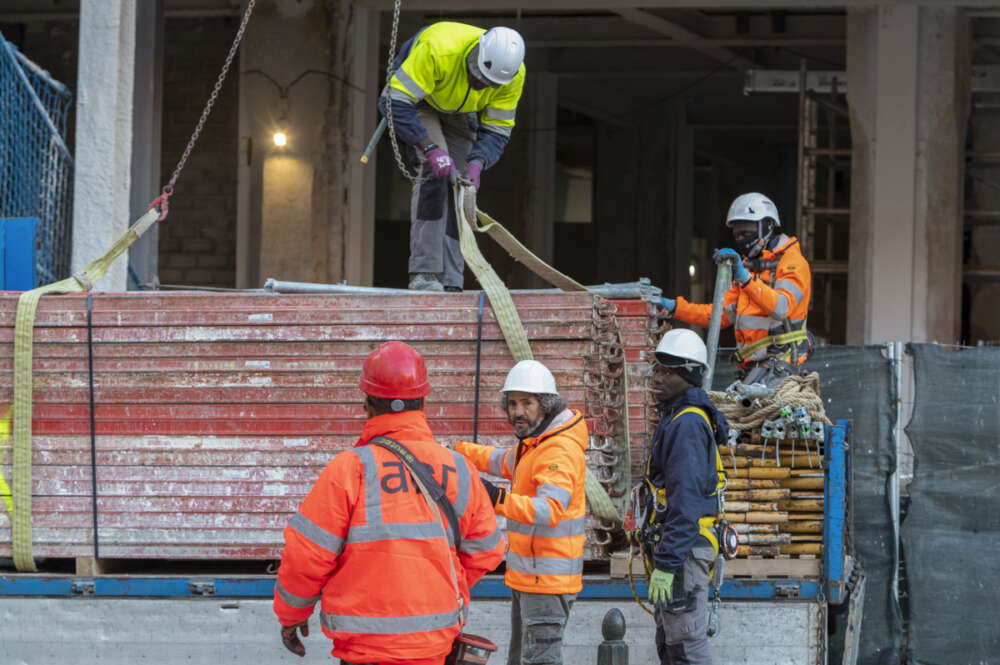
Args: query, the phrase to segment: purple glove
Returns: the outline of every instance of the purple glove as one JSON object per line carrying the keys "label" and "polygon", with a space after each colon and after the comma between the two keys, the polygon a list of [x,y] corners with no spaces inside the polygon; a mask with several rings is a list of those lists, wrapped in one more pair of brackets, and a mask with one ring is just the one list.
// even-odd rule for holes
{"label": "purple glove", "polygon": [[439,147],[435,147],[424,153],[431,167],[434,178],[444,179],[450,177],[455,170],[455,166],[453,161],[449,154],[443,149]]}
{"label": "purple glove", "polygon": [[483,164],[478,160],[473,160],[468,163],[469,176],[475,186],[476,192],[480,187],[480,181]]}

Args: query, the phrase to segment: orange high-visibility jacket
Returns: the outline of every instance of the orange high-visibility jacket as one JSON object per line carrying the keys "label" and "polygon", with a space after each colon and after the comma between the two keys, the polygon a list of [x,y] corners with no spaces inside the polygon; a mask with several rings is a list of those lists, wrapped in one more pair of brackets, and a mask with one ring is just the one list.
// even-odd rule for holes
{"label": "orange high-visibility jacket", "polygon": [[[725,295],[721,327],[734,325],[737,344],[742,348],[766,337],[804,329],[811,296],[811,277],[809,264],[802,254],[797,239],[783,235],[779,238],[774,250],[763,250],[759,260],[744,263],[753,275],[745,288],[734,283]],[[712,304],[694,304],[679,296],[673,317],[684,322],[704,327],[709,324]],[[774,355],[790,360],[790,344],[777,347],[771,346],[760,349],[744,362],[743,367]],[[800,365],[808,356],[808,342],[802,341],[796,345]]]}
{"label": "orange high-visibility jacket", "polygon": [[457,441],[454,449],[468,457],[479,470],[512,480],[511,492],[495,507],[497,514],[506,517],[509,549],[506,559],[505,582],[510,588],[529,593],[574,594],[581,591],[586,508],[585,485],[586,462],[584,453],[589,441],[588,427],[581,413],[567,409],[555,417],[547,430],[537,437],[524,439],[516,448],[502,448]]}
{"label": "orange high-visibility jacket", "polygon": [[[464,607],[469,604],[469,587],[502,562],[505,546],[489,497],[468,459],[435,443],[423,411],[379,415],[369,419],[355,448],[340,453],[328,464],[284,531],[285,544],[272,605],[281,625],[293,625],[309,618],[317,601],[321,601],[320,621],[324,633],[334,641],[333,656],[357,663],[409,663],[441,665],[459,631],[459,603],[446,556],[453,560]],[[437,515],[428,505],[400,459],[387,449],[365,444],[378,435],[397,439],[432,470],[435,480],[443,485],[459,519],[461,542],[457,552],[450,531],[447,542]]]}

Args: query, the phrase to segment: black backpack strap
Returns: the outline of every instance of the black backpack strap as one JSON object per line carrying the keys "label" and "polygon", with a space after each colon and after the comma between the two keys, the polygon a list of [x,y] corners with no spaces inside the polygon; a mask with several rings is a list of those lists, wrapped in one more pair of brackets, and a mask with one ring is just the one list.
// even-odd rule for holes
{"label": "black backpack strap", "polygon": [[434,479],[430,466],[422,462],[417,458],[400,442],[385,436],[378,436],[369,441],[369,445],[376,445],[386,449],[395,454],[424,485],[447,519],[452,532],[455,546],[457,551],[461,543],[461,533],[457,516],[444,488]]}

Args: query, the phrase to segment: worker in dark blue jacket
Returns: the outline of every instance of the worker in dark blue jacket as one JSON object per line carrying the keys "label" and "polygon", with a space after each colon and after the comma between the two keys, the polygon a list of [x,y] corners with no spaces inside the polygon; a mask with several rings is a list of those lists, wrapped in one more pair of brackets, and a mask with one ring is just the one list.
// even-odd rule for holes
{"label": "worker in dark blue jacket", "polygon": [[706,347],[698,335],[690,330],[676,329],[666,333],[656,348],[651,391],[658,404],[661,419],[654,433],[644,481],[652,504],[652,553],[653,569],[648,583],[649,599],[656,608],[657,631],[656,639],[661,665],[711,665],[707,638],[708,618],[707,592],[711,568],[718,552],[718,541],[715,531],[718,493],[725,484],[717,463],[717,446],[728,438],[728,426],[723,415],[714,408],[701,386],[706,365]]}

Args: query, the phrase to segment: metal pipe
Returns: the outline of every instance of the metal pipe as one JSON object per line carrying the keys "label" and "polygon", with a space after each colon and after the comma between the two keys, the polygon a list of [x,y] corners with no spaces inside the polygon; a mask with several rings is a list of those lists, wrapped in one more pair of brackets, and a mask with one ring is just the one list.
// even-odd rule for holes
{"label": "metal pipe", "polygon": [[1000,268],[996,267],[976,266],[963,266],[963,281],[972,281],[976,280],[983,281],[1000,281]]}
{"label": "metal pipe", "polygon": [[324,294],[379,294],[412,295],[422,293],[406,289],[397,289],[349,285],[345,283],[339,284],[324,284],[280,281],[269,277],[265,282],[264,287],[266,291],[277,293]]}
{"label": "metal pipe", "polygon": [[47,85],[55,89],[64,97],[71,97],[72,93],[68,87],[61,82],[54,79],[50,73],[32,61],[20,51],[17,47],[13,47],[13,53],[21,65],[31,70],[34,75],[44,80]]}
{"label": "metal pipe", "polygon": [[[269,277],[264,283],[264,290],[276,293],[308,293],[409,294],[422,293],[404,289],[360,286],[345,284],[326,284],[280,281]],[[658,301],[663,289],[652,285],[646,277],[634,282],[585,286],[588,291],[609,299],[641,299]],[[544,289],[510,290],[515,293],[565,293],[560,288]]]}
{"label": "metal pipe", "polygon": [[361,164],[366,164],[369,162],[370,158],[383,134],[387,126],[387,118],[383,117],[377,126],[372,135],[360,160]]}
{"label": "metal pipe", "polygon": [[643,278],[634,282],[612,284],[608,283],[597,285],[586,285],[587,290],[594,293],[610,299],[649,299],[654,298],[658,301],[662,294],[662,289],[652,285],[648,278]]}
{"label": "metal pipe", "polygon": [[[849,117],[849,113],[847,107],[820,96],[816,93],[812,91],[807,91],[806,94],[809,98],[830,111],[843,117]],[[832,85],[831,95],[837,95],[836,85]],[[837,82],[836,77],[832,81]]]}
{"label": "metal pipe", "polygon": [[[849,216],[852,211],[848,208],[822,207],[817,206],[804,206],[803,211],[816,215],[830,215]],[[848,222],[850,220],[843,220],[844,222]]]}
{"label": "metal pipe", "polygon": [[891,593],[898,612],[899,608],[899,563],[900,559],[899,548],[900,526],[900,484],[899,461],[903,431],[903,393],[902,365],[903,361],[903,342],[892,342],[887,345],[892,366],[895,385],[896,409],[896,421],[893,430],[893,438],[895,449],[895,467],[889,478],[889,495],[890,511],[893,527],[893,556],[891,586]]}
{"label": "metal pipe", "polygon": [[728,260],[717,261],[717,272],[714,290],[712,308],[707,337],[707,359],[708,365],[703,382],[703,389],[711,390],[718,349],[718,343],[721,326],[721,319],[724,297],[732,281],[732,268]]}

